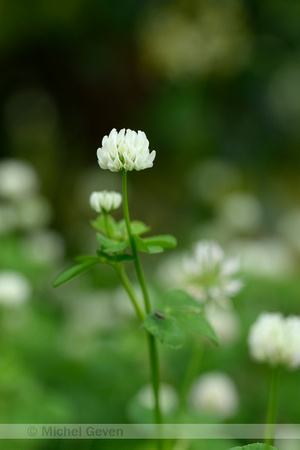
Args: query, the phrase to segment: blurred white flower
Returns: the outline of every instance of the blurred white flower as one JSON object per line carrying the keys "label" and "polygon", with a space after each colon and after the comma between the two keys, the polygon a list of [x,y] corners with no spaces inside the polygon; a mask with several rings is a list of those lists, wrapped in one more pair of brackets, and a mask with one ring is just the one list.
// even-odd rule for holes
{"label": "blurred white flower", "polygon": [[236,413],[239,401],[238,400],[238,395],[236,387],[231,378],[222,372],[212,371],[201,376],[196,379],[191,388],[190,395],[190,402],[197,412],[202,413],[211,414],[216,416],[221,419],[224,419],[232,416]]}
{"label": "blurred white flower", "polygon": [[[160,403],[163,414],[167,414],[172,412],[176,409],[178,402],[178,396],[174,388],[170,385],[165,383],[160,383],[160,393],[159,391],[160,398]],[[149,384],[142,387],[138,392],[136,396],[137,400],[141,406],[147,409],[152,410],[154,409],[155,403],[154,395],[153,391],[153,387]]]}
{"label": "blurred white flower", "polygon": [[230,305],[230,298],[239,292],[243,285],[241,281],[235,278],[239,268],[239,264],[236,258],[226,258],[222,249],[215,241],[200,241],[195,245],[193,257],[189,258],[184,258],[183,263],[183,280],[185,288],[193,295],[201,301],[213,300],[225,307]]}
{"label": "blurred white flower", "polygon": [[29,163],[21,160],[13,159],[3,160],[0,164],[0,196],[11,200],[22,199],[26,196],[30,195],[36,192],[39,186],[39,181],[37,176],[34,170]]}
{"label": "blurred white flower", "polygon": [[2,271],[0,274],[0,304],[11,306],[15,306],[20,305],[28,301],[32,293],[32,289],[30,284],[26,277],[20,273],[12,271]]}
{"label": "blurred white flower", "polygon": [[219,338],[222,345],[230,345],[234,343],[238,338],[240,334],[240,322],[238,317],[236,313],[232,310],[226,310],[214,304],[208,304],[205,310],[206,316],[209,322],[213,328],[216,332]]}
{"label": "blurred white flower", "polygon": [[105,190],[100,192],[92,192],[89,200],[91,208],[98,213],[106,212],[108,213],[120,207],[122,200],[122,194],[112,191],[110,192]]}
{"label": "blurred white flower", "polygon": [[36,263],[47,264],[56,262],[63,258],[65,251],[65,247],[63,239],[59,234],[53,231],[49,230],[39,230],[32,233],[23,240],[23,248],[28,258],[33,259]]}
{"label": "blurred white flower", "polygon": [[156,151],[149,152],[149,142],[144,132],[140,131],[136,132],[129,129],[121,129],[118,133],[116,129],[113,129],[108,136],[104,136],[102,143],[102,147],[98,148],[97,152],[98,162],[102,169],[107,169],[113,172],[124,170],[128,171],[137,170],[141,170],[153,167],[153,161],[156,155]]}
{"label": "blurred white flower", "polygon": [[263,312],[258,318],[251,328],[249,333],[248,342],[251,356],[256,360],[262,362],[266,362],[273,366],[282,365],[290,369],[297,369],[300,365],[300,316],[290,316],[285,318],[281,313],[269,313]]}

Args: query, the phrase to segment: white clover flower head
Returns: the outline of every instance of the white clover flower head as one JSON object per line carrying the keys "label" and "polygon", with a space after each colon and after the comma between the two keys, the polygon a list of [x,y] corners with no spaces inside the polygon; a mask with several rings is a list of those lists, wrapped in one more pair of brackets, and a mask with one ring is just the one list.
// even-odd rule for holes
{"label": "white clover flower head", "polygon": [[122,202],[122,194],[112,191],[107,191],[105,190],[100,192],[92,192],[89,200],[91,208],[98,213],[104,212],[108,213],[119,208]]}
{"label": "white clover flower head", "polygon": [[[159,394],[160,394],[161,405],[162,411],[166,414],[174,412],[177,406],[178,402],[178,396],[174,388],[170,385],[165,383],[160,383],[160,390]],[[148,384],[142,387],[141,387],[137,394],[136,398],[140,405],[147,409],[152,410],[154,409],[155,403],[153,388],[150,384]]]}
{"label": "white clover flower head", "polygon": [[0,303],[7,306],[17,306],[26,303],[29,299],[31,295],[32,291],[31,285],[25,276],[20,273],[13,271],[2,271],[0,274]]}
{"label": "white clover flower head", "polygon": [[282,365],[291,370],[300,367],[300,316],[293,316],[285,317],[280,313],[271,313],[263,312],[250,329],[248,340],[249,349],[252,358],[260,362],[265,362],[274,367]]}
{"label": "white clover flower head", "polygon": [[196,379],[191,388],[190,395],[190,400],[192,405],[197,412],[202,413],[211,414],[217,416],[218,418],[223,419],[233,416],[237,410],[238,404],[239,403],[237,390],[235,385],[231,378],[222,372],[212,371],[201,376]]}
{"label": "white clover flower head", "polygon": [[236,275],[239,270],[239,261],[235,258],[226,258],[222,249],[219,244],[213,241],[200,241],[195,245],[193,257],[183,259],[183,269],[184,285],[189,292],[201,301],[213,300],[221,305],[226,307],[230,306],[230,298],[239,292],[243,285],[241,281],[235,278]]}
{"label": "white clover flower head", "polygon": [[104,136],[102,143],[102,147],[98,148],[97,153],[99,166],[103,169],[112,171],[112,172],[137,170],[137,171],[153,167],[153,162],[156,155],[156,151],[149,152],[149,142],[144,132],[140,131],[136,132],[129,129],[121,129],[118,133],[116,129],[113,129],[108,136]]}

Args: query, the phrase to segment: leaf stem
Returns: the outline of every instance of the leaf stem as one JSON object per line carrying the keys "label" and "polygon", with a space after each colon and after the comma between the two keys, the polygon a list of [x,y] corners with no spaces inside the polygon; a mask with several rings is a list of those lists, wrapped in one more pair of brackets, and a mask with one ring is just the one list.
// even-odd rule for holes
{"label": "leaf stem", "polygon": [[[146,314],[151,313],[151,307],[150,300],[143,272],[131,227],[128,203],[127,182],[127,173],[124,169],[123,174],[122,186],[123,196],[123,201],[124,217],[134,259],[134,261],[138,279],[140,284],[143,295]],[[153,389],[155,400],[155,419],[158,424],[162,424],[162,418],[159,401],[159,387],[160,383],[159,368],[157,345],[156,341],[153,335],[147,332],[147,337],[151,370],[151,376]]]}
{"label": "leaf stem", "polygon": [[268,407],[267,411],[266,424],[265,443],[268,445],[273,445],[274,439],[275,425],[277,413],[278,405],[278,396],[280,380],[280,367],[276,367],[272,369],[271,374],[269,394]]}

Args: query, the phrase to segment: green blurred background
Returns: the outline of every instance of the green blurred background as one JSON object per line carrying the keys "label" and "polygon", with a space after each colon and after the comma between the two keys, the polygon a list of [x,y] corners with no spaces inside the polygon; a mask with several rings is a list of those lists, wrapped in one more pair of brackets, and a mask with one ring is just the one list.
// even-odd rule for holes
{"label": "green blurred background", "polygon": [[[32,294],[29,302],[17,308],[1,306],[0,421],[4,423],[123,423],[147,420],[141,411],[136,418],[131,402],[137,391],[148,379],[148,369],[141,331],[109,269],[95,270],[54,292],[50,281],[78,253],[95,252],[97,243],[88,221],[95,216],[87,203],[92,190],[121,189],[120,174],[104,172],[97,165],[96,151],[105,135],[113,128],[129,128],[144,131],[157,154],[153,169],[129,174],[130,215],[151,225],[153,233],[172,233],[178,237],[178,258],[199,239],[217,239],[227,250],[242,258],[245,288],[235,301],[241,329],[239,340],[223,349],[206,348],[204,361],[198,373],[221,369],[233,377],[240,395],[240,407],[232,422],[257,423],[264,421],[268,369],[250,362],[246,342],[249,326],[262,310],[299,314],[300,212],[299,194],[300,132],[300,4],[298,0],[189,0],[167,1],[126,0],[115,2],[106,0],[38,1],[1,0],[0,5],[0,144],[2,160],[24,160],[32,166],[39,181],[38,195],[44,205],[35,222],[29,209],[7,222],[12,206],[5,196],[0,200],[0,269],[20,272],[31,282]],[[181,351],[162,350],[162,379],[178,390],[190,352],[189,339]],[[281,397],[280,422],[298,422],[300,392],[296,372],[286,375]],[[157,272],[167,275],[172,256],[143,258],[154,291],[159,299],[162,284]],[[30,441],[30,448],[81,448],[82,443],[69,441]],[[230,447],[230,443],[213,442],[189,443],[194,448],[223,450]],[[114,442],[90,441],[83,448],[114,448]],[[5,448],[28,448],[28,442],[5,442]],[[119,442],[121,448],[136,448],[139,442]],[[202,421],[201,417],[187,416],[186,420]],[[152,442],[143,444],[143,448],[152,448]]]}

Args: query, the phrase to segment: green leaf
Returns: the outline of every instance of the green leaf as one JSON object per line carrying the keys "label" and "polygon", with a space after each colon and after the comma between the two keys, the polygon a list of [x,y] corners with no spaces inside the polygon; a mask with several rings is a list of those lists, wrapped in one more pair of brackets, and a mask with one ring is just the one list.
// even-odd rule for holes
{"label": "green leaf", "polygon": [[148,248],[148,253],[153,254],[160,253],[164,251],[164,249],[163,248],[158,246],[149,245],[147,246]]}
{"label": "green leaf", "polygon": [[99,257],[103,259],[102,263],[103,262],[107,262],[108,264],[116,262],[126,262],[133,261],[134,259],[134,257],[132,255],[128,254],[124,254],[110,255],[105,253],[105,252],[98,250],[97,253]]}
{"label": "green leaf", "polygon": [[218,337],[208,321],[205,316],[201,313],[181,312],[177,311],[170,313],[186,328],[196,333],[206,337],[212,341],[215,345],[219,345],[219,341]]}
{"label": "green leaf", "polygon": [[104,249],[108,252],[112,252],[113,253],[122,251],[128,248],[128,243],[123,241],[123,242],[118,241],[114,241],[114,243],[110,246]]}
{"label": "green leaf", "polygon": [[133,237],[136,247],[137,250],[146,253],[150,253],[148,246],[145,244],[144,240],[137,235],[134,234]]}
{"label": "green leaf", "polygon": [[268,444],[260,443],[254,443],[256,444],[251,444],[244,446],[240,446],[229,449],[231,450],[278,450],[275,447]]}
{"label": "green leaf", "polygon": [[[91,221],[91,225],[96,229],[99,231],[105,232],[106,234],[107,230],[106,228],[105,217],[103,213],[96,218],[96,220]],[[108,215],[107,216],[107,221],[109,228],[113,233],[114,234],[118,227],[118,225],[112,216]]]}
{"label": "green leaf", "polygon": [[72,266],[66,269],[59,275],[55,279],[53,282],[53,287],[57,287],[61,285],[82,273],[88,270],[94,266],[100,263],[99,258],[95,257],[90,257],[90,259],[78,264]]}
{"label": "green leaf", "polygon": [[165,306],[172,310],[189,312],[200,313],[203,311],[203,305],[199,302],[198,302],[190,295],[185,291],[179,289],[175,289],[167,292],[164,297]]}
{"label": "green leaf", "polygon": [[204,315],[203,310],[203,305],[197,301],[186,292],[178,289],[166,293],[164,300],[165,304],[165,313],[173,317],[186,329],[206,337],[212,341],[215,345],[219,345],[219,340],[214,330]]}
{"label": "green leaf", "polygon": [[143,223],[144,222],[138,221],[132,221],[131,224],[132,233],[137,235],[141,235],[150,231],[150,227]]}
{"label": "green leaf", "polygon": [[151,245],[160,247],[165,248],[175,248],[177,244],[177,241],[175,237],[171,235],[157,235],[159,236],[155,236],[144,238],[144,243],[145,241],[146,245]]}
{"label": "green leaf", "polygon": [[118,252],[126,249],[128,246],[127,242],[110,239],[99,233],[97,233],[97,235],[98,241],[103,249],[104,249],[109,252]]}
{"label": "green leaf", "polygon": [[[150,227],[147,226],[147,225],[140,221],[133,221],[132,220],[131,225],[132,234],[139,235],[143,234],[149,231],[150,231]],[[124,239],[128,239],[128,235],[125,221],[123,218],[122,220],[118,222],[117,226],[119,235]]]}
{"label": "green leaf", "polygon": [[135,258],[132,255],[128,254],[119,254],[121,255],[117,254],[119,255],[114,255],[114,260],[117,262],[127,262],[134,261]]}
{"label": "green leaf", "polygon": [[160,340],[160,342],[169,346],[175,348],[182,346],[184,339],[184,333],[176,320],[171,317],[160,317],[160,313],[154,312],[145,317],[144,323],[145,328],[152,334]]}

